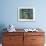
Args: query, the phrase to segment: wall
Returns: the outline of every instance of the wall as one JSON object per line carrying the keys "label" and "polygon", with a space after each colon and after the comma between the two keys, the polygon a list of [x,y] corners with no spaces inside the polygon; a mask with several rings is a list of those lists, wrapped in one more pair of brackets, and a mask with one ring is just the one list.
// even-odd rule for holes
{"label": "wall", "polygon": [[[39,27],[40,24],[40,27],[45,28],[46,28],[46,7],[45,3],[46,5],[46,0],[0,0],[1,8],[0,21],[0,26],[2,24],[6,26],[10,24],[12,24],[17,28],[25,28],[34,27],[32,28],[36,27]],[[17,19],[17,8],[20,7],[34,7],[35,9],[35,14],[36,18],[34,19],[37,19],[33,22],[18,22]]]}

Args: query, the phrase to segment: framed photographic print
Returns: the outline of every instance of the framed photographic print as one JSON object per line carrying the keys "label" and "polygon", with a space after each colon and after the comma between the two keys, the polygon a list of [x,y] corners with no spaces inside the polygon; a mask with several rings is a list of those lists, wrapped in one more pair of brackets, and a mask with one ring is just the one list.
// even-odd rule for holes
{"label": "framed photographic print", "polygon": [[18,10],[18,21],[35,21],[35,9],[30,7],[19,7]]}

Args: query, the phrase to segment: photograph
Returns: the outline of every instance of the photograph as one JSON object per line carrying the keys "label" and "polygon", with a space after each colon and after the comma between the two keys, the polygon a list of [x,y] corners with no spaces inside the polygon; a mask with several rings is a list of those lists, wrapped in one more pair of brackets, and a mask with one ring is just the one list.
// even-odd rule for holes
{"label": "photograph", "polygon": [[34,21],[35,19],[35,9],[30,7],[19,7],[18,10],[18,20],[21,21]]}

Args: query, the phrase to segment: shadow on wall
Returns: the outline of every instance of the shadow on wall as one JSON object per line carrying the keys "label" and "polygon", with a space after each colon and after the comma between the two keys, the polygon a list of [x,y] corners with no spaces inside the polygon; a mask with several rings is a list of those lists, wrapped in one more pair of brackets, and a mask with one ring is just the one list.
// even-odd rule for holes
{"label": "shadow on wall", "polygon": [[1,33],[6,31],[7,30],[2,30],[7,27],[3,24],[0,24],[0,43],[2,43],[2,36],[4,35]]}

